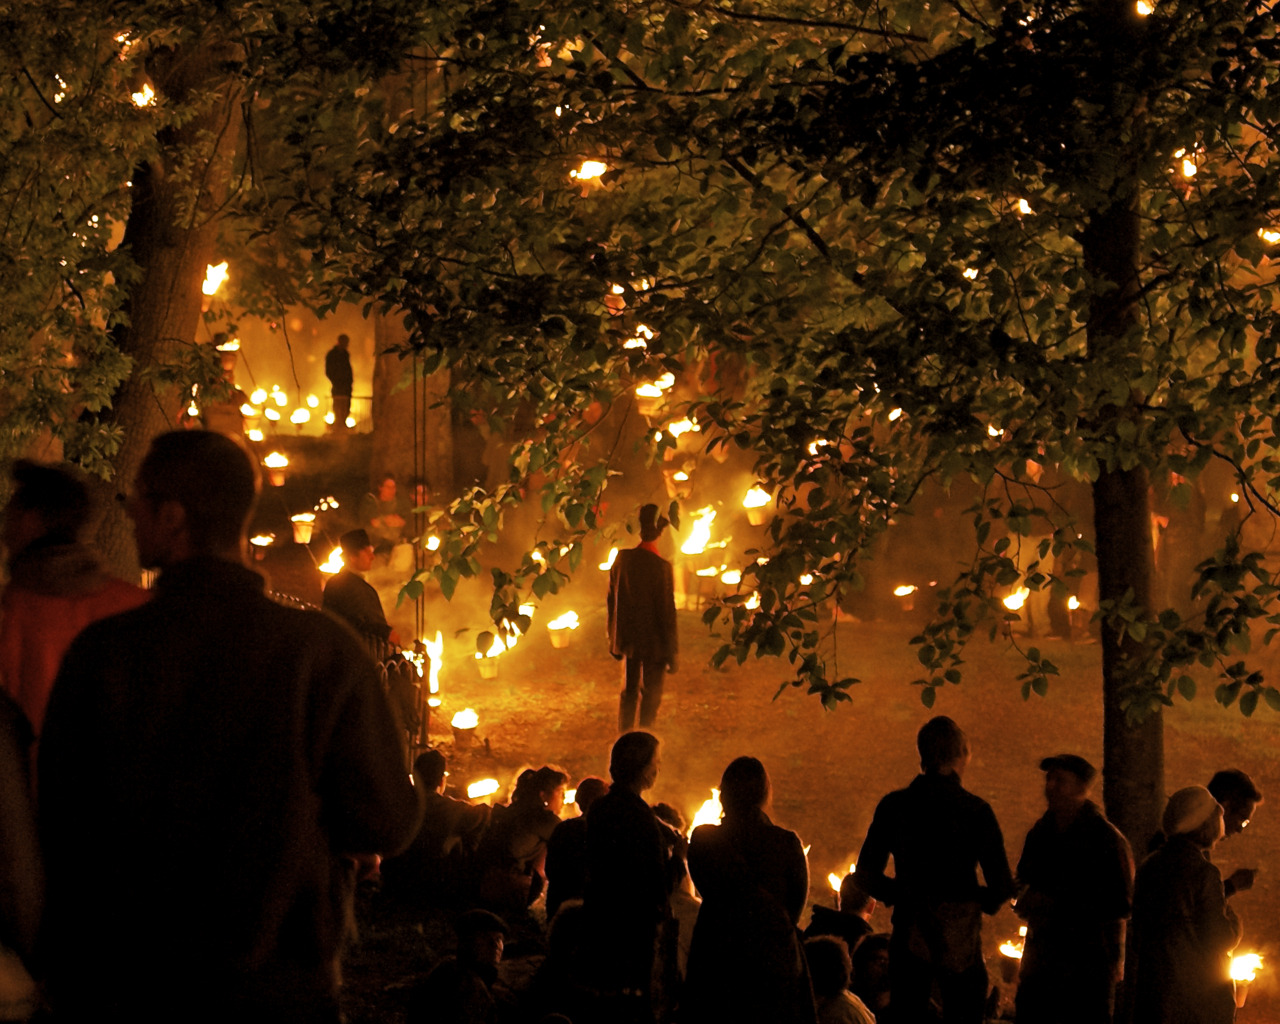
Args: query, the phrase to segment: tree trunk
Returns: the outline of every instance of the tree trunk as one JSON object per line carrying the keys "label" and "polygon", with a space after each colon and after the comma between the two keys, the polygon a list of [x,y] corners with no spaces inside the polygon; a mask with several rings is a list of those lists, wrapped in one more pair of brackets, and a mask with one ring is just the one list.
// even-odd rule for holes
{"label": "tree trunk", "polygon": [[[184,347],[194,345],[202,308],[202,284],[217,241],[218,213],[227,196],[241,125],[239,89],[233,78],[225,77],[219,87],[219,65],[229,57],[224,48],[208,46],[198,50],[158,54],[150,67],[161,102],[188,104],[203,91],[209,98],[206,106],[188,121],[161,134],[160,156],[135,170],[132,185],[133,203],[123,240],[140,272],[127,300],[128,326],[117,331],[117,344],[134,361],[131,373],[115,397],[109,417],[111,424],[121,432],[121,446],[113,459],[114,479],[101,487],[99,497],[111,498],[129,488],[153,437],[176,426],[187,397],[181,384],[169,380],[163,371],[176,365]],[[110,570],[124,578],[138,578],[138,565],[131,527],[119,501],[107,500],[95,542]]]}
{"label": "tree trunk", "polygon": [[375,364],[373,380],[373,449],[371,478],[386,472],[395,476],[404,495],[408,495],[410,478],[423,475],[437,505],[453,497],[453,448],[451,406],[449,400],[451,376],[447,369],[428,376],[425,381],[415,374],[413,357],[389,349],[407,345],[408,333],[399,314],[377,316],[375,323]]}

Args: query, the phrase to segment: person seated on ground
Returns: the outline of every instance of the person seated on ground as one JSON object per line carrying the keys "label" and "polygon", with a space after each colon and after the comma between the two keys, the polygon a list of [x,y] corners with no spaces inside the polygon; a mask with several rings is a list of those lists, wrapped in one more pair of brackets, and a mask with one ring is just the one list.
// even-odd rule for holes
{"label": "person seated on ground", "polygon": [[575,794],[575,802],[580,815],[560,822],[555,826],[547,843],[544,871],[547,881],[546,913],[548,924],[553,920],[559,907],[568,899],[581,899],[585,892],[587,853],[587,814],[592,804],[607,792],[608,786],[604,780],[590,775],[579,782]]}
{"label": "person seated on ground", "polygon": [[413,772],[415,787],[424,795],[425,809],[422,824],[409,848],[401,855],[383,862],[381,871],[385,893],[394,904],[416,913],[435,907],[454,906],[459,898],[479,841],[489,820],[490,810],[485,804],[475,805],[446,795],[446,759],[440,751],[432,749],[421,753],[415,761]]}
{"label": "person seated on ground", "polygon": [[877,1017],[886,1013],[890,1004],[890,982],[889,978],[890,948],[890,932],[871,933],[862,939],[852,951],[852,977],[849,988]]}
{"label": "person seated on ground", "polygon": [[851,963],[849,952],[844,940],[835,936],[824,935],[806,939],[804,948],[814,993],[818,1024],[875,1024],[876,1018],[863,1002],[849,990]]}
{"label": "person seated on ground", "polygon": [[856,873],[849,873],[842,879],[838,895],[838,905],[836,910],[817,904],[812,906],[810,923],[803,934],[807,938],[829,935],[843,939],[848,949],[853,950],[860,940],[871,933],[870,919],[877,902],[858,885]]}
{"label": "person seated on ground", "polygon": [[544,766],[536,770],[526,769],[518,778],[511,802],[507,807],[495,810],[490,826],[481,842],[478,857],[480,871],[479,897],[482,904],[514,914],[523,914],[542,892],[546,882],[544,869],[548,840],[558,824],[568,778],[566,773],[554,766]]}
{"label": "person seated on ground", "polygon": [[[1223,808],[1224,826],[1224,840],[1241,833],[1249,824],[1259,805],[1264,802],[1262,794],[1248,774],[1238,769],[1226,769],[1216,773],[1206,787]],[[1238,892],[1248,891],[1253,886],[1257,868],[1237,868],[1223,882],[1225,895],[1228,899]]]}
{"label": "person seated on ground", "polygon": [[411,994],[407,1019],[409,1024],[495,1024],[499,1019],[499,1008],[494,989],[503,955],[507,926],[501,918],[488,911],[477,909],[461,914],[455,926],[458,936],[457,953],[441,960]]}
{"label": "person seated on ground", "polygon": [[367,531],[377,555],[386,555],[401,541],[405,522],[397,496],[397,485],[394,475],[384,474],[379,480],[376,489],[362,497],[356,509],[361,528]]}
{"label": "person seated on ground", "polygon": [[343,534],[340,539],[344,568],[329,581],[324,588],[322,607],[345,621],[363,637],[370,637],[399,646],[400,638],[387,622],[377,591],[363,578],[363,574],[371,569],[375,558],[373,544],[367,531],[363,529],[356,529]]}

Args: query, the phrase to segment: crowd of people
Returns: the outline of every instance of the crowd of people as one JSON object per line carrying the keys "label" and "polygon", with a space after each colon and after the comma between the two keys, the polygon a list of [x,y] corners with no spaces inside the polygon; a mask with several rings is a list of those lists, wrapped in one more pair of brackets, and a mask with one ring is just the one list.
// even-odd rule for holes
{"label": "crowd of people", "polygon": [[[811,880],[800,837],[771,821],[771,778],[758,758],[738,756],[723,769],[720,820],[690,829],[679,808],[646,800],[662,769],[659,737],[624,727],[609,753],[609,779],[582,778],[566,815],[567,773],[551,764],[521,772],[508,803],[491,808],[449,795],[446,753],[428,749],[406,778],[402,730],[357,635],[329,615],[273,603],[245,561],[245,536],[258,488],[256,465],[236,442],[215,433],[180,430],[155,440],[126,496],[142,565],[161,573],[151,593],[110,579],[81,541],[90,510],[85,485],[65,469],[20,462],[3,525],[10,577],[0,607],[0,1019],[339,1022],[343,956],[361,881],[389,913],[447,922],[453,941],[404,1000],[410,1024],[699,1024],[724,1021],[796,1024],[977,1024],[1001,1012],[983,955],[982,918],[1011,903],[1028,926],[1013,1010],[1022,1024],[1130,1021],[1140,1024],[1227,1024],[1236,1011],[1227,958],[1242,934],[1230,898],[1254,884],[1251,869],[1222,878],[1210,857],[1216,842],[1246,827],[1263,797],[1246,773],[1230,769],[1168,798],[1161,835],[1139,859],[1091,798],[1097,770],[1076,753],[1044,758],[1046,811],[1026,836],[1015,870],[991,806],[962,785],[971,750],[964,732],[948,717],[933,717],[917,734],[921,774],[880,801],[836,908],[814,907],[802,932]],[[615,654],[628,659],[623,711],[652,722],[675,644],[647,649],[612,630]],[[611,610],[635,599],[643,573],[664,574],[626,564],[611,581]],[[332,597],[339,614],[371,617],[369,596],[355,577]],[[356,567],[376,546],[363,528],[343,539]],[[870,922],[878,901],[893,909],[891,930],[877,933]],[[646,506],[642,547],[662,531],[654,506]],[[509,955],[530,966],[517,984],[502,965]],[[655,621],[666,619],[666,584],[656,587]]]}

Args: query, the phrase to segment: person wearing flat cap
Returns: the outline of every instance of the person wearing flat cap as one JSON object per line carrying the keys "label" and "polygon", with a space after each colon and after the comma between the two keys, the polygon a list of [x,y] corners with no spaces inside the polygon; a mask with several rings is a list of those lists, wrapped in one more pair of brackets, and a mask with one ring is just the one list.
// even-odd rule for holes
{"label": "person wearing flat cap", "polygon": [[676,671],[677,635],[673,567],[657,551],[657,541],[668,524],[667,518],[658,516],[658,505],[646,504],[639,511],[641,543],[636,547],[619,552],[611,568],[607,601],[610,652],[614,658],[624,660],[624,684],[620,699],[618,731],[624,733],[636,728],[637,705],[639,729],[648,729],[653,725],[661,702],[666,673]]}
{"label": "person wearing flat cap", "polygon": [[1115,990],[1122,971],[1126,920],[1130,914],[1134,868],[1130,845],[1089,797],[1098,772],[1085,758],[1069,753],[1045,758],[1040,764],[1048,810],[1028,832],[1017,868],[1018,895],[1014,910],[1028,923],[1016,1002],[1018,1024],[1074,1024],[1085,1021],[1103,1024],[1112,1021]]}
{"label": "person wearing flat cap", "polygon": [[1230,1024],[1235,1013],[1233,984],[1229,975],[1229,956],[1241,937],[1240,923],[1225,899],[1221,875],[1208,856],[1214,845],[1223,835],[1223,810],[1208,789],[1194,785],[1177,791],[1169,799],[1162,819],[1166,842],[1146,859],[1137,871],[1134,901],[1132,959],[1129,969],[1133,999],[1133,1024]]}

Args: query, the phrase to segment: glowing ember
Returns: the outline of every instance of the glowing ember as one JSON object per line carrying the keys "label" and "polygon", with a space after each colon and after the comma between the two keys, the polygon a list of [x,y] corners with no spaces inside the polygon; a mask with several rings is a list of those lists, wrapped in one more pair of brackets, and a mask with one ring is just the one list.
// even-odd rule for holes
{"label": "glowing ember", "polygon": [[742,503],[743,507],[749,509],[758,508],[762,508],[768,505],[772,499],[770,493],[758,485],[755,485],[749,490],[744,497]]}
{"label": "glowing ember", "polygon": [[720,577],[721,582],[726,585],[733,586],[740,584],[742,579],[742,571],[735,569],[723,572]]}
{"label": "glowing ember", "polygon": [[608,170],[608,165],[600,161],[587,159],[583,161],[580,167],[569,172],[569,176],[580,181],[590,180],[598,178]]}
{"label": "glowing ember", "polygon": [[469,799],[475,799],[489,796],[497,792],[500,788],[500,784],[497,779],[487,778],[470,784],[467,788],[467,795]]}
{"label": "glowing ember", "polygon": [[1230,499],[1232,503],[1238,503],[1240,499],[1240,495],[1234,492],[1230,494]]}
{"label": "glowing ember", "polygon": [[1248,953],[1230,957],[1230,977],[1236,981],[1255,981],[1256,973],[1262,966],[1262,956],[1256,953]]}
{"label": "glowing ember", "polygon": [[605,562],[599,563],[598,568],[603,571],[607,571],[611,569],[618,554],[618,548],[613,546]]}
{"label": "glowing ember", "polygon": [[569,611],[547,623],[548,630],[561,630],[566,629],[573,630],[579,628],[579,619],[576,611]]}
{"label": "glowing ember", "polygon": [[207,265],[205,278],[202,287],[203,294],[210,296],[214,295],[228,278],[228,262],[224,261],[217,265]]}
{"label": "glowing ember", "polygon": [[286,468],[289,464],[288,458],[283,454],[277,451],[272,451],[263,460],[263,464],[271,469],[281,469]]}
{"label": "glowing ember", "polygon": [[331,551],[327,560],[318,566],[320,572],[329,575],[333,575],[341,572],[344,567],[344,563],[340,546]]}
{"label": "glowing ember", "polygon": [[1030,593],[1029,588],[1024,587],[1018,589],[1016,592],[1003,599],[1003,603],[1006,608],[1011,611],[1019,611],[1024,607]]}
{"label": "glowing ember", "polygon": [[705,551],[706,547],[710,540],[711,525],[716,517],[716,512],[712,506],[706,506],[693,513],[694,522],[689,536],[681,546],[681,552],[685,554],[699,554]]}
{"label": "glowing ember", "polygon": [[894,589],[893,594],[898,597],[906,597],[916,592],[918,588],[914,585],[900,585]]}
{"label": "glowing ember", "polygon": [[713,787],[711,791],[711,797],[703,803],[695,815],[688,831],[689,837],[697,827],[703,824],[719,824],[723,813],[723,808],[719,799],[720,791]]}
{"label": "glowing ember", "polygon": [[465,708],[455,714],[451,720],[450,724],[452,728],[461,729],[475,729],[478,725],[478,715],[472,708]]}

